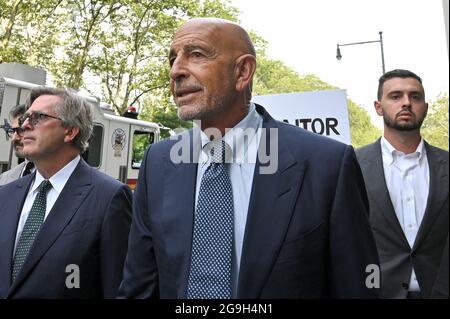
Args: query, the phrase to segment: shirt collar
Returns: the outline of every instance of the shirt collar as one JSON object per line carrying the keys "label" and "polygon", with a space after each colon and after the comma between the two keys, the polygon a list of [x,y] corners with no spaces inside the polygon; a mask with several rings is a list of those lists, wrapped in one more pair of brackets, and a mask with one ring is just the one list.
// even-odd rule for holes
{"label": "shirt collar", "polygon": [[418,161],[421,162],[426,156],[426,150],[423,138],[421,138],[421,140],[415,152],[416,153],[418,153]]}
{"label": "shirt collar", "polygon": [[[405,153],[399,151],[394,148],[390,142],[386,140],[384,136],[382,136],[381,139],[381,143],[382,157],[384,162],[389,165],[393,164],[398,155],[403,154]],[[426,154],[426,151],[423,139],[422,137],[416,149],[413,153],[406,155],[407,156],[417,156],[417,159],[419,163],[422,159],[423,159]]]}
{"label": "shirt collar", "polygon": [[381,144],[382,156],[383,160],[386,164],[390,165],[392,164],[394,160],[394,156],[395,148],[386,140],[384,136],[382,136],[381,139]]}
{"label": "shirt collar", "polygon": [[[77,156],[51,177],[50,176],[49,180],[52,185],[52,188],[56,190],[58,194],[60,194],[66,183],[72,174],[81,159],[80,155]],[[33,193],[35,192],[45,178],[40,174],[38,170],[36,170],[36,174],[34,183],[31,189]]]}
{"label": "shirt collar", "polygon": [[[227,144],[231,147],[233,156],[233,163],[242,164],[245,160],[248,152],[256,135],[256,133],[261,126],[262,120],[261,116],[257,113],[255,104],[251,102],[249,106],[249,113],[236,125],[230,129],[226,129],[226,132],[223,138]],[[209,137],[201,130],[201,136],[202,150],[210,141]],[[201,163],[205,164],[208,159],[207,155],[203,152],[201,152]]]}

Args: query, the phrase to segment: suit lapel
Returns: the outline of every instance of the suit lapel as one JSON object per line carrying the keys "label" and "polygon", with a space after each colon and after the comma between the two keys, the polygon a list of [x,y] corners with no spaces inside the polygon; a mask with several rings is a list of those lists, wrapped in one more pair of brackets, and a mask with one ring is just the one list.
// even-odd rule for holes
{"label": "suit lapel", "polygon": [[[278,168],[275,174],[261,174],[261,165],[259,154],[255,169],[242,251],[237,298],[258,298],[268,275],[276,259],[287,230],[293,212],[295,201],[298,195],[306,168],[306,162],[296,162],[283,141],[270,133],[270,128],[278,129],[276,122],[263,110],[257,106],[259,112],[263,112],[263,125],[266,135],[262,134],[259,149],[263,143],[278,143]],[[270,150],[270,146],[266,146],[266,150]]]}
{"label": "suit lapel", "polygon": [[92,187],[90,169],[82,159],[70,177],[42,226],[35,240],[16,280],[10,289],[10,294],[30,272],[56,240],[77,211],[79,207],[87,196]]}
{"label": "suit lapel", "polygon": [[418,232],[414,245],[414,249],[417,249],[418,245],[422,242],[431,228],[435,219],[439,215],[442,206],[447,199],[449,194],[448,185],[448,164],[445,159],[434,149],[429,144],[425,142],[425,144],[430,173],[430,185],[428,198],[425,213]]}
{"label": "suit lapel", "polygon": [[12,186],[13,189],[9,195],[9,198],[1,208],[0,225],[0,246],[2,250],[0,254],[1,258],[0,263],[0,280],[3,284],[1,286],[9,287],[11,284],[12,262],[14,247],[18,224],[24,202],[28,193],[29,188],[34,177],[34,173],[19,180],[15,186]]}
{"label": "suit lapel", "polygon": [[372,150],[368,153],[370,153],[369,157],[364,158],[364,161],[360,164],[364,167],[366,182],[366,189],[373,201],[378,206],[371,209],[378,209],[387,220],[387,224],[394,230],[398,238],[402,240],[403,244],[409,247],[409,245],[397,217],[387,188],[383,166],[380,139],[372,145]]}
{"label": "suit lapel", "polygon": [[[162,227],[165,234],[164,238],[168,239],[165,245],[169,259],[176,262],[169,267],[175,267],[174,272],[180,274],[176,279],[177,294],[179,298],[185,298],[189,269],[192,238],[193,221],[195,206],[195,196],[197,169],[197,160],[201,146],[198,129],[194,129],[187,134],[182,136],[189,139],[189,146],[190,150],[188,163],[175,164],[169,157],[164,157],[164,175],[165,179],[163,197],[163,206]],[[173,199],[176,193],[176,200]]]}

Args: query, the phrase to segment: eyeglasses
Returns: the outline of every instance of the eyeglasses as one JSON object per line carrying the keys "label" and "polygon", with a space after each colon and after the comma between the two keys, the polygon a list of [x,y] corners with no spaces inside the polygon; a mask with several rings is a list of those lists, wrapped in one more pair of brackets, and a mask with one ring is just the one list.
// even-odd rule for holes
{"label": "eyeglasses", "polygon": [[58,117],[50,115],[45,113],[39,112],[33,112],[29,114],[26,114],[26,113],[20,117],[19,118],[18,120],[19,126],[22,126],[27,119],[29,120],[29,124],[31,127],[35,127],[34,126],[45,118],[50,118],[57,119],[62,121],[62,119]]}
{"label": "eyeglasses", "polygon": [[6,132],[9,138],[12,138],[15,132],[18,136],[21,136],[25,130],[25,129],[21,127],[17,127],[13,128],[11,127],[6,130]]}

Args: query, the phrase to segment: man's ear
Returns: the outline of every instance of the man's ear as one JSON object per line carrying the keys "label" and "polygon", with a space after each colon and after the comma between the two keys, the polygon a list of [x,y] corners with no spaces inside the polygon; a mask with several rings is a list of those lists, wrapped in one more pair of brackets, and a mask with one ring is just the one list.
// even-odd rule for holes
{"label": "man's ear", "polygon": [[374,101],[374,105],[376,112],[379,116],[382,116],[383,114],[381,103],[378,101]]}
{"label": "man's ear", "polygon": [[64,142],[69,142],[73,141],[74,138],[78,135],[79,131],[79,127],[67,127],[69,128],[65,128],[65,131]]}
{"label": "man's ear", "polygon": [[251,82],[256,69],[256,58],[250,54],[246,54],[239,57],[236,62],[235,77],[236,75],[236,89],[239,93],[243,91],[249,86]]}

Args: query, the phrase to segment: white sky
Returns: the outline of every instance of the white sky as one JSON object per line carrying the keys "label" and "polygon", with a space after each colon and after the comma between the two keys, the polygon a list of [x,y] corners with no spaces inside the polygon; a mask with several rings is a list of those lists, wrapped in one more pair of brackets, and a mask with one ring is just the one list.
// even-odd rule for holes
{"label": "white sky", "polygon": [[373,110],[373,102],[376,98],[378,79],[382,72],[380,43],[346,46],[341,48],[342,60],[336,60],[336,44],[379,40],[379,31],[383,31],[383,41],[386,71],[398,68],[410,69],[421,77],[425,88],[427,100],[434,101],[440,92],[449,92],[449,66],[442,0],[231,0],[231,4],[239,8],[241,24],[245,29],[254,31],[269,42],[268,53],[269,57],[281,60],[301,74],[313,73],[324,81],[347,91],[347,96],[355,102],[367,109],[375,124],[380,127],[383,123]]}

